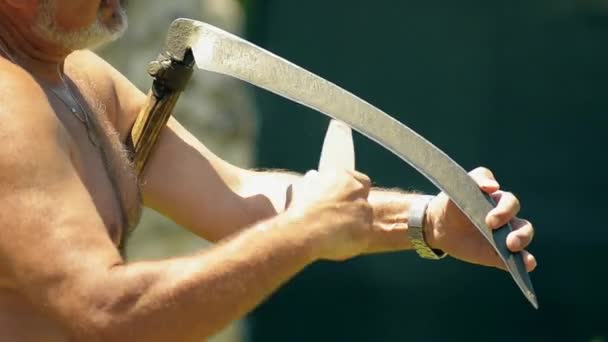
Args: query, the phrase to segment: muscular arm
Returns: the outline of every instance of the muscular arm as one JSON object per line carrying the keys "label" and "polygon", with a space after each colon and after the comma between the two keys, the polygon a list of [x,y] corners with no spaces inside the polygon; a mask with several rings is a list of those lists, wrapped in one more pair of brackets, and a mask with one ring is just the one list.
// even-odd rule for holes
{"label": "muscular arm", "polygon": [[[312,243],[305,234],[304,222],[292,219],[287,213],[260,223],[212,249],[190,257],[125,265],[109,237],[96,208],[71,161],[70,141],[39,88],[30,84],[23,85],[12,81],[13,95],[7,96],[0,109],[3,119],[0,134],[6,143],[0,150],[0,164],[3,171],[0,180],[0,274],[13,280],[15,287],[47,314],[63,324],[66,330],[77,340],[149,341],[194,340],[210,335],[251,309],[287,279],[313,260]],[[31,94],[25,100],[21,94]]]}
{"label": "muscular arm", "polygon": [[[250,224],[277,214],[285,209],[286,189],[299,177],[288,173],[247,171],[233,166],[218,158],[176,122],[172,121],[163,131],[156,150],[146,171],[144,193],[146,204],[170,217],[178,223],[206,239],[217,241]],[[426,225],[428,242],[434,247],[446,250],[451,255],[470,262],[503,267],[502,263],[488,244],[465,216],[442,194],[429,206],[430,218]],[[397,191],[375,190],[370,195],[369,200],[374,209],[373,236],[368,252],[378,252],[410,249],[411,245],[407,237],[407,212],[411,202],[417,195]],[[115,70],[107,66],[108,74],[112,75],[121,106],[121,135],[126,136],[145,99],[144,95]],[[497,191],[499,187],[488,170],[478,169],[471,174],[485,192],[504,199],[501,205],[488,216],[488,227],[497,228],[513,218],[519,209],[519,204],[512,193],[503,198]],[[517,230],[508,241],[519,240],[523,243],[510,245],[513,251],[521,251],[531,240],[533,229],[529,222],[519,220]]]}
{"label": "muscular arm", "polygon": [[[288,187],[301,176],[290,172],[274,170],[266,171],[245,170],[229,164],[210,151],[194,136],[172,118],[162,132],[144,175],[144,200],[146,205],[173,219],[177,223],[209,241],[218,241],[249,225],[282,212],[286,205]],[[88,58],[101,65],[103,70],[112,77],[119,101],[118,125],[121,136],[126,137],[146,97],[123,76],[109,65],[92,54]],[[409,249],[409,243],[402,232],[392,229],[394,221],[407,211],[409,198],[384,191],[374,191],[369,199],[375,204],[377,214],[376,227],[387,231],[386,239],[396,238],[394,243]]]}
{"label": "muscular arm", "polygon": [[144,196],[145,204],[169,217],[182,226],[210,241],[218,241],[253,223],[272,217],[284,210],[287,185],[299,177],[295,175],[252,171],[241,169],[229,164],[216,156],[179,124],[175,119],[171,119],[168,125],[161,134],[156,150],[154,151],[144,175]]}

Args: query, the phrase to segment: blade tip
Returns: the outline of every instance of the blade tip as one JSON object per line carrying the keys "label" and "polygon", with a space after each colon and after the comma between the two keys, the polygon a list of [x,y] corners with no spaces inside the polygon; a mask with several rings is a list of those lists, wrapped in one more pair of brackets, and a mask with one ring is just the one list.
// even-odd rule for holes
{"label": "blade tip", "polygon": [[530,294],[527,296],[529,301],[532,305],[535,308],[533,309],[539,310],[539,304],[537,299],[535,295],[534,294]]}

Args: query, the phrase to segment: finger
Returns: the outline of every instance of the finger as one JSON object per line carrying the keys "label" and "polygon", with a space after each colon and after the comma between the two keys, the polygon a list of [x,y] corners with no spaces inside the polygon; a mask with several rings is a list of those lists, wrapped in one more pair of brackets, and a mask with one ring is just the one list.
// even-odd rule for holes
{"label": "finger", "polygon": [[488,168],[479,167],[470,172],[469,174],[473,179],[480,187],[484,192],[489,193],[493,193],[499,190],[500,186],[496,180],[492,172]]}
{"label": "finger", "polygon": [[532,225],[529,221],[517,218],[516,218],[511,221],[513,230],[507,237],[507,247],[513,252],[517,252],[521,251],[525,248],[532,242],[534,235],[534,230]]}
{"label": "finger", "polygon": [[482,176],[490,179],[495,180],[495,177],[491,170],[487,169],[489,168],[481,167],[477,167],[469,173],[471,176],[476,175]]}
{"label": "finger", "polygon": [[367,175],[357,171],[353,170],[347,170],[347,172],[359,182],[364,188],[365,189],[370,189],[372,184],[371,179]]}
{"label": "finger", "polygon": [[[461,252],[454,256],[464,261],[496,268],[507,271],[507,268],[504,262],[493,247],[485,239],[480,236],[470,236],[458,243],[458,247]],[[521,254],[527,271],[530,272],[536,268],[537,264],[535,257],[525,250],[521,250]]]}
{"label": "finger", "polygon": [[314,170],[311,170],[307,172],[304,176],[304,178],[313,178],[317,176],[318,175],[318,171]]}
{"label": "finger", "polygon": [[527,251],[522,251],[521,254],[527,271],[530,272],[534,271],[538,265],[536,258],[532,254]]}
{"label": "finger", "polygon": [[[531,272],[535,270],[537,266],[537,262],[535,256],[530,253],[529,252],[524,250],[525,251],[521,251],[521,256],[522,258],[527,272]],[[494,262],[492,266],[505,271],[509,271],[508,270],[501,258],[500,258],[497,254],[495,258],[493,258]]]}
{"label": "finger", "polygon": [[478,252],[477,256],[478,260],[482,260],[481,264],[484,265],[501,269],[506,271],[506,267],[504,263],[492,246],[486,241],[484,241],[478,244]]}
{"label": "finger", "polygon": [[520,203],[516,196],[509,192],[499,191],[491,195],[492,197],[497,203],[496,207],[490,211],[486,217],[486,224],[492,229],[496,229],[501,227],[506,224],[519,212],[520,208]]}

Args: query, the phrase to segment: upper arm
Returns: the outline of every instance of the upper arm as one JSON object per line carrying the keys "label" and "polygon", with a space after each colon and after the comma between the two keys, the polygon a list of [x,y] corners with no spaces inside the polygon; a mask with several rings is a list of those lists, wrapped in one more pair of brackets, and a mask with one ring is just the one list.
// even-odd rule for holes
{"label": "upper arm", "polygon": [[[145,205],[154,209],[169,217],[184,227],[210,240],[216,240],[222,238],[230,228],[247,221],[243,211],[246,206],[246,200],[239,195],[242,183],[249,178],[250,172],[232,165],[216,155],[206,147],[174,118],[171,118],[160,134],[156,147],[149,160],[142,179],[142,187]],[[117,123],[123,142],[130,133],[130,130],[146,100],[147,96],[118,71],[98,57],[96,57],[112,79],[117,99],[119,113]]]}
{"label": "upper arm", "polygon": [[81,180],[71,161],[67,135],[47,101],[44,92],[32,81],[26,81],[21,77],[8,77],[11,87],[2,87],[0,102],[0,138],[3,142],[0,147],[0,251],[3,277],[7,277],[36,305],[64,322],[69,308],[78,305],[78,284],[95,281],[96,276],[102,277],[112,266],[122,261],[107,232],[88,192]]}
{"label": "upper arm", "polygon": [[[137,116],[147,100],[147,96],[115,68],[95,54],[89,51],[83,51],[84,56],[79,63],[86,59],[86,64],[95,65],[94,69],[102,72],[105,78],[109,76],[113,87],[116,99],[116,128],[123,142],[127,140]],[[200,157],[205,159],[214,170],[230,188],[235,189],[239,187],[240,173],[246,171],[225,161],[206,148],[201,142],[177,122],[175,118],[171,117],[168,123],[164,128],[159,137],[156,150],[162,149],[167,152],[180,154],[192,148],[196,149]],[[165,169],[168,165],[157,165],[148,167],[148,169],[158,168]],[[146,178],[145,183],[151,187],[150,180]],[[176,168],[180,164],[171,164],[172,169]],[[157,157],[164,158],[158,153],[154,153]]]}

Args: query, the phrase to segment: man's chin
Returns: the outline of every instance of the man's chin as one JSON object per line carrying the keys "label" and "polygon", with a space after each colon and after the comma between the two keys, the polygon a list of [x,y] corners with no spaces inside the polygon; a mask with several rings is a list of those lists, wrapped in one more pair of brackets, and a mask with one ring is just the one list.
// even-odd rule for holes
{"label": "man's chin", "polygon": [[90,36],[91,40],[81,48],[92,49],[97,49],[112,42],[117,40],[123,36],[128,27],[128,20],[125,12],[122,10],[111,17],[105,20],[102,18],[98,18],[97,27],[92,31],[96,32]]}
{"label": "man's chin", "polygon": [[50,35],[47,33],[46,38],[58,45],[62,46],[71,51],[87,49],[93,50],[98,49],[110,43],[119,39],[125,32],[127,28],[127,23],[123,22],[121,26],[108,27],[99,22],[98,26],[87,31],[75,33],[65,33],[55,32]]}
{"label": "man's chin", "polygon": [[91,40],[88,45],[81,48],[94,50],[100,48],[121,38],[125,32],[127,27],[126,22],[123,26],[115,28],[113,31],[109,31],[106,35],[100,37],[96,40]]}
{"label": "man's chin", "polygon": [[118,4],[118,0],[106,0],[100,7],[97,17],[95,22],[88,27],[77,31],[67,32],[57,28],[53,20],[49,14],[53,9],[47,8],[41,11],[35,30],[45,39],[52,43],[71,51],[86,49],[95,49],[114,41],[120,38],[125,32],[128,26],[128,20],[125,8]]}
{"label": "man's chin", "polygon": [[96,50],[101,48],[119,39],[122,35],[122,33],[116,33],[118,34],[111,35],[95,41],[92,41],[78,48],[74,47],[73,51],[74,50],[79,50],[83,49],[92,50]]}

